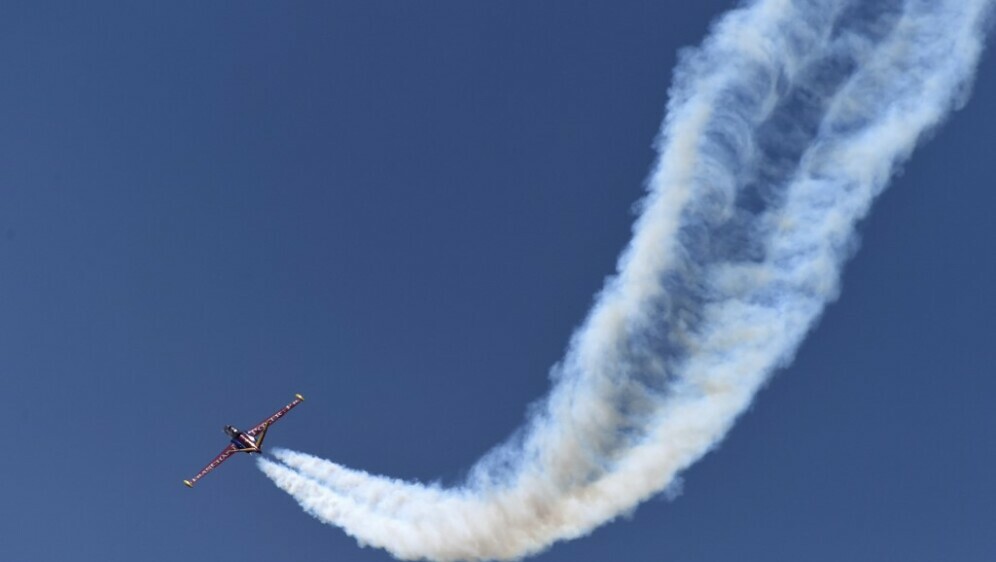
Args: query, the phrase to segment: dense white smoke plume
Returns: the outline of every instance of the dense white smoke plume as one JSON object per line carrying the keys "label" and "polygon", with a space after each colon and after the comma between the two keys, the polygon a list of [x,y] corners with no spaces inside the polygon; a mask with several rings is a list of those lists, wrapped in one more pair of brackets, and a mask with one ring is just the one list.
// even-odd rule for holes
{"label": "dense white smoke plume", "polygon": [[983,43],[992,0],[757,0],[722,16],[700,48],[685,52],[677,71],[659,142],[660,155],[631,241],[620,260],[617,275],[609,281],[554,372],[551,394],[515,437],[479,461],[464,484],[453,488],[430,487],[367,474],[297,452],[277,451],[279,462],[260,460],[261,470],[319,520],[339,526],[362,543],[380,547],[403,559],[458,560],[515,559],[540,551],[556,541],[581,536],[669,486],[681,472],[717,444],[773,370],[786,363],[827,302],[836,297],[840,267],[852,248],[854,226],[920,138],[965,99]]}

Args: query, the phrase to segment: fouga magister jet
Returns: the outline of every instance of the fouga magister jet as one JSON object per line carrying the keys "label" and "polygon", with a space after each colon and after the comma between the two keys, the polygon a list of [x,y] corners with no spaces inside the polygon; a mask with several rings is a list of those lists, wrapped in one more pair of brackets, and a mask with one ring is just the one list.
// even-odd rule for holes
{"label": "fouga magister jet", "polygon": [[263,442],[269,427],[304,400],[302,394],[296,394],[293,401],[248,431],[243,432],[231,425],[225,425],[224,432],[231,437],[231,443],[214,459],[195,476],[189,480],[183,481],[186,486],[192,488],[195,483],[209,472],[213,470],[235,453],[261,454]]}

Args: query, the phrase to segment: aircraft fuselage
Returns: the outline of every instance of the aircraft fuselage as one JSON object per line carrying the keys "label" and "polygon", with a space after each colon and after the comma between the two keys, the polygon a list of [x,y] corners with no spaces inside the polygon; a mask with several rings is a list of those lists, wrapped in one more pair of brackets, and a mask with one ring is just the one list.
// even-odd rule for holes
{"label": "aircraft fuselage", "polygon": [[224,429],[225,433],[231,437],[231,442],[240,449],[252,449],[247,453],[262,453],[259,449],[255,438],[239,430],[235,427],[231,425],[227,425]]}

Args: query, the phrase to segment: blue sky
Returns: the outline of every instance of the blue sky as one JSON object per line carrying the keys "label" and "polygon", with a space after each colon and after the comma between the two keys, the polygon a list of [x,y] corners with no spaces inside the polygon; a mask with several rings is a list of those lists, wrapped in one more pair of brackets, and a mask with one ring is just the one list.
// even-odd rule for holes
{"label": "blue sky", "polygon": [[[244,458],[234,459],[191,491],[181,485],[225,445],[222,425],[251,426],[301,391],[309,400],[274,428],[267,441],[397,477],[454,482],[484,452],[510,434],[548,387],[547,375],[627,240],[679,47],[697,44],[729,2],[560,2],[499,4],[180,2],[165,5],[10,1],[0,22],[0,279],[0,408],[8,415],[0,485],[0,560],[268,559],[292,554],[303,559],[389,560],[306,515]],[[996,137],[996,62],[984,58],[971,102],[917,152],[861,228],[862,248],[845,272],[843,297],[831,306],[790,367],[779,373],[719,449],[688,471],[680,498],[651,500],[630,517],[540,555],[537,560],[989,560],[996,551],[993,414],[996,313],[991,139]]]}

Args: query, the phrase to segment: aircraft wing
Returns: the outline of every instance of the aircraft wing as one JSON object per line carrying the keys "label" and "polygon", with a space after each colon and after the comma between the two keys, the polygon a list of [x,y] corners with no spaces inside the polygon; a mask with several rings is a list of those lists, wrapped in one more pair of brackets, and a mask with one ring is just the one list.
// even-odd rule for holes
{"label": "aircraft wing", "polygon": [[184,484],[189,487],[193,487],[194,483],[221,464],[235,452],[237,448],[235,444],[229,444],[225,449],[206,466],[195,476],[189,480],[184,480]]}
{"label": "aircraft wing", "polygon": [[299,404],[305,400],[301,394],[296,394],[293,401],[281,409],[246,432],[249,435],[254,437],[265,429],[270,425],[282,417],[288,412]]}

